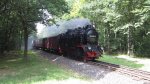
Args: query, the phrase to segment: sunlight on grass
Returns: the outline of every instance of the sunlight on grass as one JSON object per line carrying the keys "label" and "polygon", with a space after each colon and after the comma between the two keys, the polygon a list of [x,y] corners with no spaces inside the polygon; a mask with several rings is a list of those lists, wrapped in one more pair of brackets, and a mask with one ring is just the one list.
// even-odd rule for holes
{"label": "sunlight on grass", "polygon": [[9,59],[1,61],[0,62],[0,84],[19,84],[17,83],[25,84],[29,84],[40,81],[53,80],[66,80],[71,77],[76,78],[82,79],[82,77],[77,75],[70,71],[66,71],[53,64],[49,63],[49,61],[39,57],[34,54],[30,52],[30,58],[28,62],[24,62],[24,61],[20,59],[22,58]]}
{"label": "sunlight on grass", "polygon": [[104,56],[98,59],[98,60],[111,63],[121,65],[130,67],[135,68],[140,68],[144,65],[142,64],[138,64],[134,61],[130,61],[122,58],[118,58],[114,56],[106,55],[102,55]]}
{"label": "sunlight on grass", "polygon": [[13,62],[18,61],[23,59],[19,58],[21,59],[17,58],[19,59],[11,59],[6,61],[9,62]]}
{"label": "sunlight on grass", "polygon": [[[92,81],[88,82],[90,81],[86,81],[78,79],[72,78],[68,78],[68,79],[57,81],[59,80],[49,80],[37,82],[32,83],[34,84],[93,84]],[[95,82],[95,81],[94,80],[94,82]]]}

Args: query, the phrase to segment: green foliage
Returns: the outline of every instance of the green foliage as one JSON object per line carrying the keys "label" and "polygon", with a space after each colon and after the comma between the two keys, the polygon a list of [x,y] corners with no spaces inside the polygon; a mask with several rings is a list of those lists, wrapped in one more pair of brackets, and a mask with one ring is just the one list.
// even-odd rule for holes
{"label": "green foliage", "polygon": [[[123,30],[122,33],[130,35],[129,34],[129,32],[131,32],[130,36],[131,40],[130,39],[131,45],[129,47],[133,46],[132,51],[133,49],[133,52],[137,55],[145,56],[149,56],[149,51],[145,45],[149,45],[150,43],[148,40],[149,35],[147,34],[149,31],[148,27],[145,27],[149,25],[149,23],[147,24],[148,19],[150,16],[148,15],[150,12],[148,8],[150,7],[150,5],[148,6],[144,4],[148,4],[148,0],[139,0],[141,1],[136,0],[130,1],[132,0],[123,0],[125,1],[119,0],[116,4],[116,11],[120,13],[121,14],[121,18],[117,20],[119,21],[117,22],[118,26],[119,26],[117,30]],[[130,28],[130,31],[126,30]]]}
{"label": "green foliage", "polygon": [[[72,9],[70,14],[67,16],[71,16],[72,13],[75,17],[82,17],[89,18],[96,26],[96,28],[99,32],[100,38],[99,42],[101,43],[104,48],[105,51],[111,54],[112,53],[126,53],[130,51],[130,53],[133,53],[137,55],[148,56],[150,56],[149,49],[148,45],[150,44],[149,38],[150,34],[149,35],[150,29],[150,23],[149,25],[150,17],[150,7],[149,0],[94,0],[96,1],[87,0],[83,2],[79,0],[77,0],[81,2],[77,3],[73,2],[72,8],[78,9],[78,11],[76,11]],[[80,6],[80,7],[77,6],[81,5]]]}
{"label": "green foliage", "polygon": [[85,0],[67,0],[68,3],[70,7],[70,12],[63,15],[62,18],[63,19],[68,19],[66,20],[73,18],[82,17],[81,13],[80,12],[81,8],[82,10],[82,6],[85,2]]}
{"label": "green foliage", "polygon": [[[1,32],[0,39],[0,53],[2,53],[5,51],[13,50],[16,49],[20,49],[22,43],[23,37],[24,39],[24,43],[27,44],[28,36],[34,31],[35,33],[35,23],[44,19],[43,16],[43,11],[41,10],[48,10],[49,13],[54,17],[63,15],[64,13],[68,11],[68,7],[66,2],[63,0],[56,0],[58,1],[50,0],[14,0],[1,0],[0,5],[0,20],[1,18],[0,25],[0,34]],[[25,46],[26,48],[26,45]]]}

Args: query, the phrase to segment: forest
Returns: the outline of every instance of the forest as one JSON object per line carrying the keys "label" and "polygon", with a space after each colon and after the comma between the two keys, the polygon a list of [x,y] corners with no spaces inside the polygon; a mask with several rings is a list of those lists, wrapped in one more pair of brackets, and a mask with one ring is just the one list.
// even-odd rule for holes
{"label": "forest", "polygon": [[64,15],[65,20],[66,19],[80,17],[89,18],[93,23],[96,27],[99,32],[99,42],[107,53],[110,54],[125,54],[139,56],[145,56],[149,57],[150,55],[150,3],[149,5],[150,1],[148,0],[92,0],[94,1],[88,0],[77,0],[75,1],[71,0],[67,0],[73,3],[73,4],[68,5],[72,8],[69,15]]}
{"label": "forest", "polygon": [[[99,44],[103,47],[105,52],[108,54],[125,54],[138,56],[143,57],[150,57],[150,0],[56,0],[58,1],[52,0],[1,0],[0,5],[0,54],[3,54],[13,50],[21,50],[21,46],[23,43],[25,47],[24,50],[24,59],[27,59],[27,53],[28,37],[31,35],[35,35],[36,33],[36,27],[35,23],[40,22],[44,24],[50,23],[53,24],[58,21],[63,19],[64,20],[68,20],[74,18],[87,18],[91,20],[99,33]],[[47,20],[45,15],[42,10],[46,10],[51,14],[52,18],[48,19]]]}

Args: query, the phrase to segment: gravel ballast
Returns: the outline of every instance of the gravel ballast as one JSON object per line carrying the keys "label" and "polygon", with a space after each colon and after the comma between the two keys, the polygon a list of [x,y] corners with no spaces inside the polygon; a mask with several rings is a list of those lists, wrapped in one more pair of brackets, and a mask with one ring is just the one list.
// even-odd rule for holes
{"label": "gravel ballast", "polygon": [[[71,70],[80,74],[89,78],[93,80],[93,81],[88,84],[92,84],[90,83],[98,84],[147,84],[143,81],[137,80],[135,80],[132,78],[128,76],[123,75],[109,69],[104,67],[100,67],[92,65],[90,65],[86,63],[81,62],[66,58],[65,57],[56,55],[41,51],[37,50],[39,51],[33,51],[39,54],[41,56],[46,58],[50,60],[51,64],[52,63],[58,64],[57,65],[67,69]],[[88,82],[84,83],[87,84],[87,83]]]}

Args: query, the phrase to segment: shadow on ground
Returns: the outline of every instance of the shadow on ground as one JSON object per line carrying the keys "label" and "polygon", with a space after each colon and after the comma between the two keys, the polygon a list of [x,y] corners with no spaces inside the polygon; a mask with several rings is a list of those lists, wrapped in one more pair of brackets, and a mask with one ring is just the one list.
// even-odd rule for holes
{"label": "shadow on ground", "polygon": [[[0,60],[0,83],[3,84],[17,84],[19,83],[24,84],[28,84],[41,81],[52,80],[65,80],[70,78],[71,76],[72,78],[73,73],[64,71],[64,70],[53,64],[50,64],[49,61],[46,60],[38,57],[33,54],[29,54],[32,56],[29,56],[30,58],[27,62],[23,61],[21,57],[23,56],[11,58],[9,60],[9,56],[6,60],[5,58],[1,59]],[[77,78],[79,77],[77,76],[76,76]]]}

